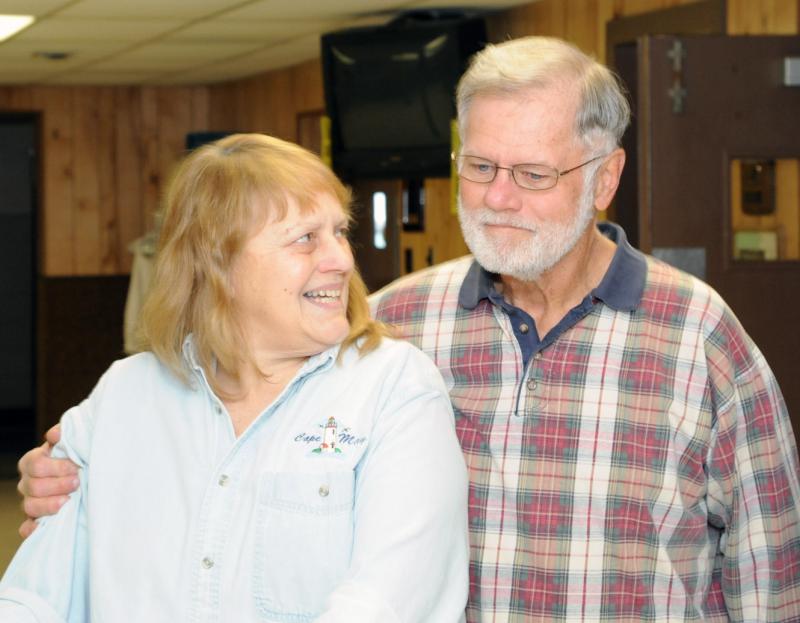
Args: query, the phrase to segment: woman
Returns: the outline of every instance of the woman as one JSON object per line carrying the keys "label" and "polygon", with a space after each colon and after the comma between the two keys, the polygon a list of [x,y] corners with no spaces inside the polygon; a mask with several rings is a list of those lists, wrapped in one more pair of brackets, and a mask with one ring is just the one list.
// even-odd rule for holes
{"label": "woman", "polygon": [[315,156],[294,145],[261,135],[234,135],[195,151],[180,164],[167,196],[154,284],[142,316],[146,351],[112,364],[87,400],[63,415],[61,441],[54,451],[82,466],[81,486],[56,516],[45,519],[16,555],[0,585],[0,621],[17,621],[455,621],[461,619],[467,593],[466,472],[455,434],[447,393],[436,367],[414,347],[389,339],[368,314],[365,288],[355,269],[347,237],[350,196],[338,180]]}

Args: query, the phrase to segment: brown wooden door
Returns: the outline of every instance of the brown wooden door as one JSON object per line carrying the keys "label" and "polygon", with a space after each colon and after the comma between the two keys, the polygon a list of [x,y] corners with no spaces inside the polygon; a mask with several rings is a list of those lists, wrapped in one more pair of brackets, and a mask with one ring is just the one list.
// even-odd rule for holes
{"label": "brown wooden door", "polygon": [[[637,116],[638,223],[627,223],[638,228],[639,247],[645,251],[683,261],[695,269],[724,297],[766,357],[775,372],[787,402],[796,432],[800,432],[800,263],[797,250],[800,233],[800,174],[800,87],[783,86],[784,58],[800,56],[800,36],[726,36],[656,36],[637,41]],[[742,165],[750,172],[772,163],[774,168],[767,180],[756,181],[755,188],[742,173]],[[747,260],[734,258],[735,251]]]}
{"label": "brown wooden door", "polygon": [[354,194],[354,212],[355,222],[351,237],[355,256],[359,269],[370,292],[376,291],[401,275],[399,242],[400,216],[402,208],[402,181],[398,179],[365,179],[353,181],[350,185]]}

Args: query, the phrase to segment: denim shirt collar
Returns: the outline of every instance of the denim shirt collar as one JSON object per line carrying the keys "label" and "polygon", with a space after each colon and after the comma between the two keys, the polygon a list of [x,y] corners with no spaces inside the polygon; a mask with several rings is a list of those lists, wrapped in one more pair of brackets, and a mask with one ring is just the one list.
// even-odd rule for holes
{"label": "denim shirt collar", "polygon": [[[617,247],[608,269],[599,285],[591,292],[591,296],[602,301],[616,311],[634,311],[640,302],[644,289],[647,268],[645,256],[628,243],[624,230],[619,225],[606,221],[596,224],[601,233],[615,243]],[[486,271],[474,260],[469,269],[459,292],[459,304],[466,309],[474,309],[482,299],[493,299],[496,295],[495,282],[500,278],[497,274]]]}
{"label": "denim shirt collar", "polygon": [[[334,364],[338,356],[341,345],[337,344],[319,353],[309,357],[295,376],[294,382],[303,378],[319,370],[326,369]],[[184,340],[182,347],[183,358],[186,366],[190,370],[200,378],[205,385],[209,386],[206,372],[202,367],[197,357],[195,342],[193,334],[189,334]],[[216,368],[216,359],[212,365]]]}

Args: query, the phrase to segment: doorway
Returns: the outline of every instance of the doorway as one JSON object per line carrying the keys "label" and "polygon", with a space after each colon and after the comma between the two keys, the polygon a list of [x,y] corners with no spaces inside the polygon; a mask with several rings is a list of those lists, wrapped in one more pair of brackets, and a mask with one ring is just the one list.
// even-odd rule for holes
{"label": "doorway", "polygon": [[35,114],[1,114],[0,119],[0,302],[0,415],[0,453],[15,455],[31,446],[35,440],[36,397],[36,292],[37,256],[38,120]]}

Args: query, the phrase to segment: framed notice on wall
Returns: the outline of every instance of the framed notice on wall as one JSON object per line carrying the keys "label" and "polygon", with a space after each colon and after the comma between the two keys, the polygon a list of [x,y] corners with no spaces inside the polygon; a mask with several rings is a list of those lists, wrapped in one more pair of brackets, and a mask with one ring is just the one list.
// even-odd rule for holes
{"label": "framed notice on wall", "polygon": [[774,261],[779,259],[778,246],[778,239],[777,232],[773,231],[736,231],[734,234],[734,259],[741,260]]}

